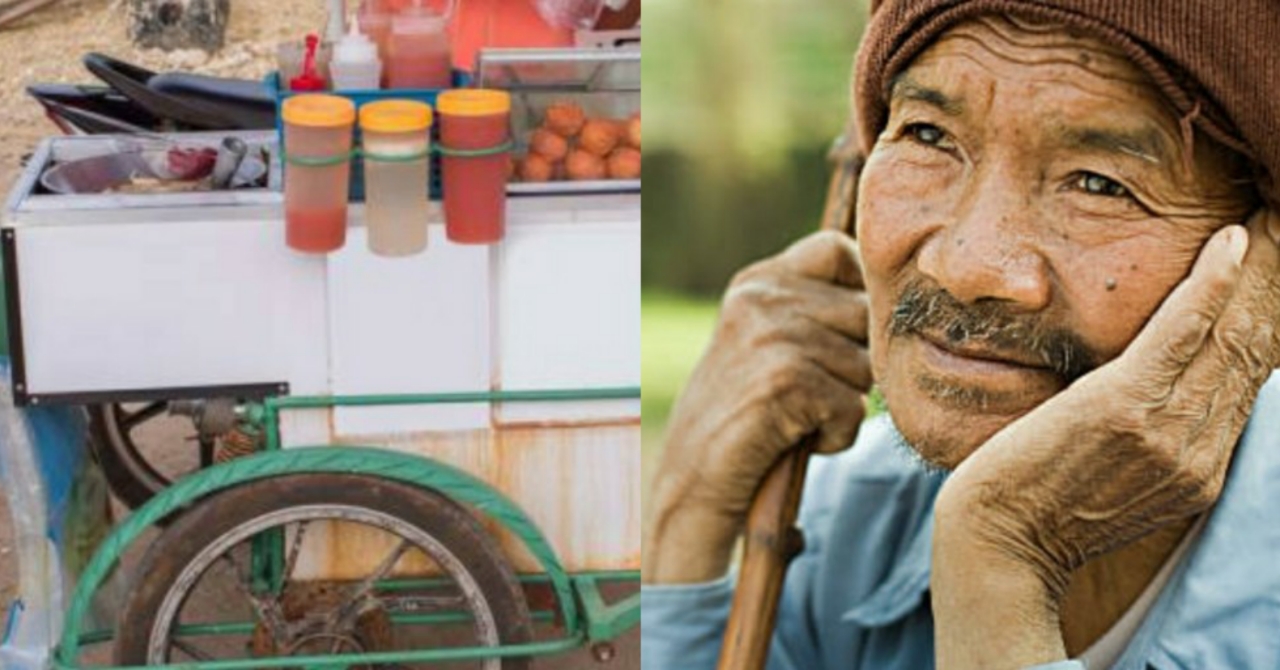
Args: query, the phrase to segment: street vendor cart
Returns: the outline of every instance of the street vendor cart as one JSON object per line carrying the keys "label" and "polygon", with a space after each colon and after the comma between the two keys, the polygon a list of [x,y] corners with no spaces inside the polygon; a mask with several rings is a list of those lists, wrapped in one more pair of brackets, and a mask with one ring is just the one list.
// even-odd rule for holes
{"label": "street vendor cart", "polygon": [[[440,209],[433,206],[426,252],[403,258],[378,257],[364,244],[366,207],[351,203],[347,245],[332,254],[300,254],[285,245],[277,134],[242,131],[234,135],[272,167],[265,186],[202,192],[56,194],[43,179],[51,167],[81,159],[141,150],[139,144],[217,143],[228,133],[139,138],[111,136],[53,138],[42,143],[8,199],[0,228],[10,376],[0,403],[7,436],[1,444],[12,507],[34,527],[19,530],[24,589],[10,613],[0,660],[7,667],[83,668],[85,649],[111,642],[117,666],[208,668],[479,667],[487,670],[529,667],[530,659],[591,645],[602,660],[611,656],[610,640],[639,624],[639,595],[609,601],[618,584],[638,583],[640,510],[639,346],[640,180],[512,183],[508,190],[505,238],[491,245],[458,244],[446,239]],[[617,116],[639,110],[639,52],[566,49],[485,53],[476,83],[513,92],[512,135],[519,145],[542,108],[570,95],[590,113]],[[83,566],[57,559],[70,541],[32,542],[49,519],[50,455],[41,452],[40,422],[79,414],[90,408],[100,455],[130,489],[135,510],[103,537]],[[128,468],[131,425],[171,413],[192,418],[204,453],[200,470],[162,480]],[[120,565],[124,552],[144,538],[155,540],[138,565]]]}

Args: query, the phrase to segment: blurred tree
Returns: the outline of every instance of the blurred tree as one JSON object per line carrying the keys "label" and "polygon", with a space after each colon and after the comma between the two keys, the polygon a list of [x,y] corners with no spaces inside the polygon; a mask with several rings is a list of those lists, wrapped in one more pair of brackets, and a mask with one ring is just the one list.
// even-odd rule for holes
{"label": "blurred tree", "polygon": [[646,19],[643,93],[646,123],[643,278],[646,286],[707,295],[717,294],[734,271],[750,260],[772,253],[817,225],[826,186],[825,152],[847,117],[850,66],[866,13],[864,0],[796,0],[787,3],[750,0],[731,2],[681,2],[677,0],[649,0]]}

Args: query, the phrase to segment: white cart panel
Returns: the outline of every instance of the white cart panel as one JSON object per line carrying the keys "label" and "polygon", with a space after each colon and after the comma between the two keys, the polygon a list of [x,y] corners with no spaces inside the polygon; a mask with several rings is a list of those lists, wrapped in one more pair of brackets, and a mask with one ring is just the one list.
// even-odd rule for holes
{"label": "white cart panel", "polygon": [[32,225],[15,230],[27,390],[32,395],[237,385],[288,382],[294,393],[326,392],[325,259],[292,254],[283,243],[282,220],[250,217],[235,219],[72,225]]}
{"label": "white cart panel", "polygon": [[[634,210],[581,210],[569,221],[512,226],[498,253],[499,376],[502,389],[549,389],[640,386],[640,248],[639,199]],[[614,420],[640,417],[639,400],[580,403],[502,403],[497,411],[500,424]]]}
{"label": "white cart panel", "polygon": [[[428,248],[423,254],[402,258],[384,258],[367,251],[365,227],[351,228],[345,249],[331,257],[329,289],[332,342],[333,391],[341,395],[484,391],[491,387],[489,247],[449,243],[442,224],[430,224]],[[429,431],[447,431],[489,428],[491,411],[488,402],[463,405],[425,405],[382,407],[348,407],[335,409],[335,432],[340,435],[380,435]]]}

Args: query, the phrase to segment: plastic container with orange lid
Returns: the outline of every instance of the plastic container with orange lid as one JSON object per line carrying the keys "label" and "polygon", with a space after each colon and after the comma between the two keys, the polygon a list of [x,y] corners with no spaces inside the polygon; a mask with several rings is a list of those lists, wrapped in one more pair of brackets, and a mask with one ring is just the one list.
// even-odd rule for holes
{"label": "plastic container with orange lid", "polygon": [[427,247],[427,225],[429,213],[429,173],[430,129],[433,119],[432,108],[424,103],[407,100],[387,100],[365,104],[359,111],[363,153],[368,244],[370,251],[383,256],[404,256],[418,253]]}
{"label": "plastic container with orange lid", "polygon": [[327,94],[300,94],[289,98],[282,103],[285,163],[284,188],[286,228],[286,242],[291,248],[307,253],[326,253],[339,249],[345,244],[349,177],[355,107],[351,100]]}
{"label": "plastic container with orange lid", "polygon": [[447,235],[450,240],[461,243],[484,244],[500,241],[505,233],[506,187],[510,148],[510,121],[511,99],[508,92],[490,89],[461,89],[442,92],[437,100],[437,112],[439,117],[443,180],[443,196]]}

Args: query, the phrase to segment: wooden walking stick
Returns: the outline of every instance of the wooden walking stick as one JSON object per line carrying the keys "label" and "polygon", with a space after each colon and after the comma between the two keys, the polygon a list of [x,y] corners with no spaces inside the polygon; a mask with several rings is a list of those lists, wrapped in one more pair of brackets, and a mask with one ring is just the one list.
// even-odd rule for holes
{"label": "wooden walking stick", "polygon": [[[770,469],[755,494],[749,511],[744,534],[744,553],[717,670],[763,670],[766,664],[785,573],[790,561],[803,549],[803,537],[795,525],[809,459],[816,445],[817,433],[808,436],[781,457]],[[822,228],[841,230],[852,234],[851,224],[858,176],[862,162],[856,151],[851,132],[836,141],[829,158],[835,164],[822,221]]]}

